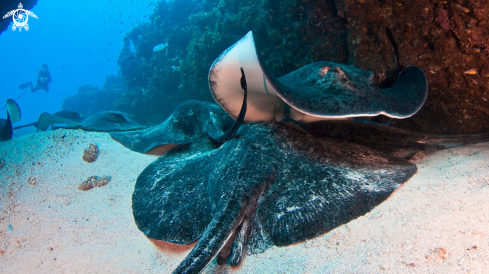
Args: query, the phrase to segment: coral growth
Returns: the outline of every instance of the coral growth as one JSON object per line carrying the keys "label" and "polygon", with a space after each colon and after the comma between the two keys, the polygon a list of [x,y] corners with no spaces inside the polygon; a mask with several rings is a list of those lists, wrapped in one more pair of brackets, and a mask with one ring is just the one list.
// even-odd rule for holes
{"label": "coral growth", "polygon": [[85,161],[89,163],[93,162],[97,160],[100,152],[99,151],[98,146],[95,144],[90,144],[89,147],[84,150],[83,159]]}
{"label": "coral growth", "polygon": [[110,182],[111,178],[110,176],[91,176],[81,184],[78,187],[79,190],[86,191],[91,189],[95,187],[100,187],[106,185]]}

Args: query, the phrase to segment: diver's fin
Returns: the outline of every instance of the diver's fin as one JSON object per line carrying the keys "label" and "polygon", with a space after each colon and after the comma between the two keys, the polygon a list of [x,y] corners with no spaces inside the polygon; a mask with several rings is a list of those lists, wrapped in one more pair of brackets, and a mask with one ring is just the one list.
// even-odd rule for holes
{"label": "diver's fin", "polygon": [[19,105],[12,99],[7,99],[6,104],[7,111],[10,116],[11,122],[12,124],[18,122],[21,118],[21,111]]}
{"label": "diver's fin", "polygon": [[244,96],[242,106],[239,114],[235,122],[231,128],[220,136],[212,136],[212,135],[207,129],[206,131],[207,135],[211,138],[214,143],[219,145],[235,137],[237,132],[239,128],[243,122],[246,114],[247,106],[247,84],[246,79],[243,68],[242,67],[240,68],[242,76],[240,80],[241,87],[244,91]]}
{"label": "diver's fin", "polygon": [[29,81],[29,82],[18,85],[19,89],[24,89],[28,87],[32,84],[32,81]]}

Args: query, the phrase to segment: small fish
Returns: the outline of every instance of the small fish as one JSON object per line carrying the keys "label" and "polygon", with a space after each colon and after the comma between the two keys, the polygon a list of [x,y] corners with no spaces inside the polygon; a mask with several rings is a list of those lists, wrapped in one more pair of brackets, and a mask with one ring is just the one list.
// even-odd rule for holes
{"label": "small fish", "polygon": [[471,69],[466,71],[465,70],[464,74],[473,75],[477,74],[477,70],[475,69]]}
{"label": "small fish", "polygon": [[471,33],[471,30],[469,29],[465,29],[464,31],[469,34]]}
{"label": "small fish", "polygon": [[468,13],[471,11],[469,9],[458,4],[457,3],[457,7],[461,10],[466,13]]}
{"label": "small fish", "polygon": [[153,49],[153,53],[154,52],[160,51],[168,47],[168,42],[166,42],[163,44],[156,45]]}

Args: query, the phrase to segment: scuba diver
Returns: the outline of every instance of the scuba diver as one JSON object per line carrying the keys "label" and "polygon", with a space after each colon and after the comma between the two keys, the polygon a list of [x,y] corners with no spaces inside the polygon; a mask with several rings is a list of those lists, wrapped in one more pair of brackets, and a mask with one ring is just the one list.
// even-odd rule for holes
{"label": "scuba diver", "polygon": [[36,86],[34,88],[32,85],[32,81],[19,85],[20,90],[21,89],[25,89],[29,86],[31,90],[32,94],[42,88],[45,92],[49,92],[49,84],[51,81],[51,77],[47,64],[43,64],[41,68],[38,70],[38,74]]}

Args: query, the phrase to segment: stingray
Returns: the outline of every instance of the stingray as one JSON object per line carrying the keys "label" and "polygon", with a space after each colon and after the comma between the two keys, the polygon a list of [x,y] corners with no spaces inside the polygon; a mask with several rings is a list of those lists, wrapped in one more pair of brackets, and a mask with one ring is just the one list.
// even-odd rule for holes
{"label": "stingray", "polygon": [[7,115],[7,119],[0,119],[0,141],[6,141],[11,140],[13,135],[13,131],[12,124],[15,123],[19,121],[21,117],[21,113],[19,105],[13,100],[11,99],[7,99],[6,104]]}
{"label": "stingray", "polygon": [[38,121],[31,123],[15,127],[12,129],[18,129],[33,126],[37,128],[37,130],[45,131],[51,126],[52,128],[54,124],[67,124],[71,126],[75,126],[79,124],[83,119],[79,113],[70,111],[59,111],[52,114],[45,112],[40,115]]}
{"label": "stingray", "polygon": [[373,82],[373,72],[363,70],[350,66],[324,61],[312,63],[277,79],[265,65],[257,52],[252,31],[221,54],[213,63],[209,72],[209,86],[214,98],[227,113],[235,119],[238,115],[243,96],[240,86],[235,79],[240,78],[237,68],[243,67],[247,74],[249,96],[248,101],[248,110],[244,122],[271,121],[280,121],[287,115],[296,121],[307,123],[320,120],[350,119],[356,117],[369,117],[383,115],[394,118],[406,118],[415,114],[423,105],[427,97],[428,85],[426,77],[422,69],[416,66],[410,66],[401,71],[392,88],[382,89]]}
{"label": "stingray", "polygon": [[137,131],[127,132],[112,132],[111,136],[133,150],[148,153],[156,148],[172,146],[170,150],[147,167],[138,177],[133,195],[133,214],[137,226],[148,238],[184,245],[196,242],[192,250],[173,273],[201,273],[215,257],[218,264],[238,265],[245,254],[259,253],[273,246],[285,246],[316,237],[365,214],[389,197],[396,189],[414,175],[417,169],[415,165],[406,160],[418,151],[429,152],[445,148],[440,145],[428,144],[449,141],[459,142],[470,139],[474,141],[489,140],[489,134],[466,136],[432,136],[379,125],[358,123],[350,121],[320,121],[300,127],[296,123],[278,122],[241,124],[246,114],[246,85],[243,71],[240,87],[245,91],[239,117],[234,123],[217,105],[205,102],[188,101],[183,104],[161,125]]}
{"label": "stingray", "polygon": [[146,127],[141,125],[134,120],[127,114],[123,112],[115,111],[101,111],[103,112],[98,112],[90,116],[83,120],[79,124],[72,126],[59,126],[55,128],[74,129],[81,129],[87,131],[103,132],[124,131],[128,131],[144,129]]}
{"label": "stingray", "polygon": [[203,138],[207,137],[205,128],[229,128],[233,122],[222,109],[219,105],[205,102],[190,100],[184,102],[176,108],[171,116],[165,121],[159,125],[140,130],[125,132],[111,132],[110,136],[132,150],[141,153],[161,155],[176,145],[186,145]]}

